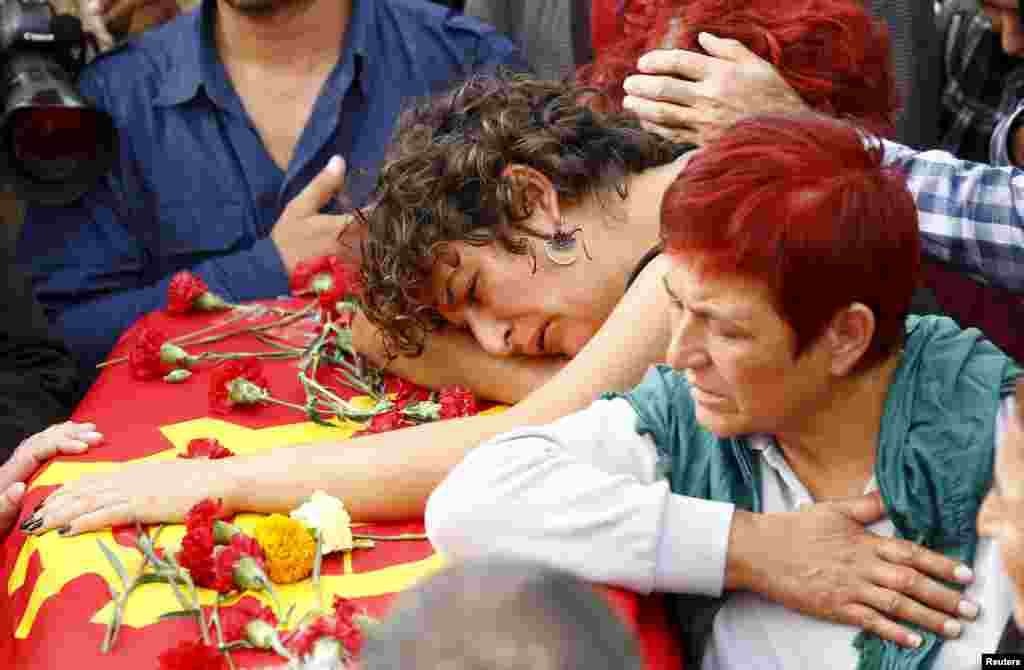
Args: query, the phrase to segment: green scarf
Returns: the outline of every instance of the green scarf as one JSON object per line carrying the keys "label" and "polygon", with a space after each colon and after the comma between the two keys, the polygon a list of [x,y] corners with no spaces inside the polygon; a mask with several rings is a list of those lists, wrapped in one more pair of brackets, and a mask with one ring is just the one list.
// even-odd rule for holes
{"label": "green scarf", "polygon": [[[977,542],[975,522],[982,499],[991,485],[996,418],[1002,398],[1012,393],[1014,382],[1023,371],[975,329],[962,330],[949,318],[932,316],[907,318],[905,349],[886,398],[875,466],[876,481],[897,535],[972,566]],[[624,395],[609,394],[604,397],[624,397],[638,414],[637,432],[653,436],[673,493],[735,504],[740,508],[758,513],[761,509],[760,469],[745,437],[720,439],[698,425],[685,378],[663,365],[650,370],[641,385]],[[860,654],[857,670],[929,670],[942,644],[941,637],[919,628],[924,644],[909,650],[862,631],[853,641]],[[714,616],[725,599],[681,595],[673,596],[669,604],[684,639],[687,667],[698,670]]]}

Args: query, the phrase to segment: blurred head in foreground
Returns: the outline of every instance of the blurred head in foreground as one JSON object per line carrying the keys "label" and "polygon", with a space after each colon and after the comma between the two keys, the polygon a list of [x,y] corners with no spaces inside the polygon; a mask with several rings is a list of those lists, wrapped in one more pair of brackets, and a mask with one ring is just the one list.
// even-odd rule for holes
{"label": "blurred head in foreground", "polygon": [[487,560],[462,563],[442,571],[399,598],[391,616],[366,643],[360,665],[361,670],[500,670],[639,669],[641,665],[634,640],[603,598],[589,586],[568,574],[526,563]]}

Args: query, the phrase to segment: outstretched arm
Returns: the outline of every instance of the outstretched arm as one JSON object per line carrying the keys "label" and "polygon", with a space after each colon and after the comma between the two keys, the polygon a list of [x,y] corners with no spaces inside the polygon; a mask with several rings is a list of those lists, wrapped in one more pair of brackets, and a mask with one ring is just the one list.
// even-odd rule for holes
{"label": "outstretched arm", "polygon": [[[82,479],[65,485],[40,511],[44,529],[70,526],[74,533],[140,520],[149,522],[180,521],[193,504],[206,497],[222,498],[232,510],[272,512],[290,510],[313,491],[321,488],[343,499],[355,517],[363,520],[409,518],[420,515],[432,490],[470,450],[490,438],[518,427],[547,423],[588,406],[604,390],[627,390],[640,381],[645,370],[664,355],[668,336],[664,291],[659,282],[666,265],[658,258],[648,265],[600,331],[582,351],[549,381],[506,412],[435,423],[362,438],[342,446],[332,443],[281,448],[259,455],[196,463],[187,460],[127,466],[116,472]],[[645,329],[636,328],[637,323],[648,324]]]}

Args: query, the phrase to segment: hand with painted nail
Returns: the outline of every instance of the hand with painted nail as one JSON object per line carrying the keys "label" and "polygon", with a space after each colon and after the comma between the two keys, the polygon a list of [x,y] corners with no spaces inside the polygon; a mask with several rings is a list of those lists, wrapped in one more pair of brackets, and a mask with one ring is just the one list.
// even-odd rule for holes
{"label": "hand with painted nail", "polygon": [[[737,511],[733,518],[726,571],[726,588],[752,591],[794,610],[821,619],[854,626],[906,647],[918,647],[923,640],[905,624],[912,623],[948,638],[958,638],[965,626],[979,615],[978,604],[966,598],[949,583],[970,584],[974,574],[967,566],[929,549],[900,538],[879,536],[867,528],[887,515],[878,491],[858,497],[807,505],[794,512],[759,514]],[[803,538],[799,552],[778,552],[774,548],[789,545],[794,537]]]}
{"label": "hand with painted nail", "polygon": [[6,534],[17,517],[25,490],[24,482],[32,475],[41,464],[58,454],[79,454],[100,443],[104,437],[96,430],[95,424],[66,422],[54,425],[25,439],[16,449],[10,459],[0,467],[0,537]]}
{"label": "hand with painted nail", "polygon": [[1002,437],[1002,442],[996,454],[994,478],[995,484],[985,500],[978,518],[978,535],[998,538],[1003,565],[1016,587],[1016,608],[1015,617],[1019,627],[1024,628],[1024,380],[1017,382],[1016,395],[1016,411],[1008,422]]}

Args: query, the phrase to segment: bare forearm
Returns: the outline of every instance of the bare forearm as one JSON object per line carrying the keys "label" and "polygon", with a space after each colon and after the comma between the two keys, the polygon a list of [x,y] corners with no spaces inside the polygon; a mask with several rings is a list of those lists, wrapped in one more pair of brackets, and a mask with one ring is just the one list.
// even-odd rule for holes
{"label": "bare forearm", "polygon": [[264,454],[222,461],[231,484],[226,503],[235,511],[276,512],[294,508],[315,490],[323,490],[343,500],[354,519],[365,521],[415,518],[422,514],[428,496],[447,474],[470,450],[489,438],[524,424],[524,418],[513,408],[505,412],[446,421],[340,442],[279,448]]}
{"label": "bare forearm", "polygon": [[430,388],[437,388],[456,384],[464,386],[480,397],[504,403],[517,403],[542,386],[558,373],[566,365],[563,359],[551,357],[496,357],[485,352],[468,333],[458,331],[429,337],[422,355],[413,358],[400,356],[388,364],[388,372]]}

